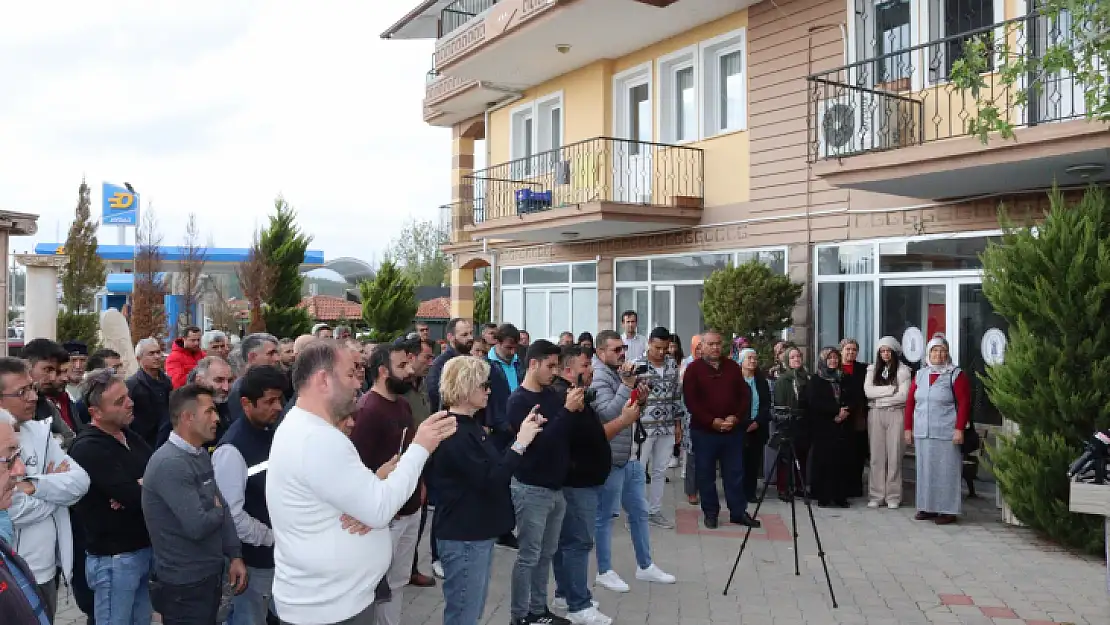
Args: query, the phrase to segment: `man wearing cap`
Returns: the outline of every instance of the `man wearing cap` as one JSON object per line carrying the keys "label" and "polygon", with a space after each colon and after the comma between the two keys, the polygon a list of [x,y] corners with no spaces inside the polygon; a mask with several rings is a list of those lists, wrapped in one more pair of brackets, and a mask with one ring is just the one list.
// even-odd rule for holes
{"label": "man wearing cap", "polygon": [[74,402],[80,401],[81,397],[80,386],[84,377],[88,355],[88,348],[86,344],[78,341],[68,341],[63,344],[63,348],[68,352],[70,356],[68,378],[65,385],[65,390]]}

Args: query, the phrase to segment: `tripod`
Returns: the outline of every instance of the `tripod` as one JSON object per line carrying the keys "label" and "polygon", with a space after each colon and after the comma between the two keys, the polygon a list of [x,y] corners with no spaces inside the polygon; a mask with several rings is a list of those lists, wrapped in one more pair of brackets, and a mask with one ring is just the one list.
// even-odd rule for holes
{"label": "tripod", "polygon": [[[770,466],[777,467],[780,459],[784,460],[789,468],[787,490],[790,498],[791,520],[795,570],[795,575],[800,576],[800,559],[798,545],[798,530],[796,508],[797,490],[795,486],[800,484],[805,506],[807,510],[817,547],[817,552],[821,561],[833,608],[838,607],[813,510],[805,480],[801,470],[793,440],[789,434],[780,435],[776,433],[778,439],[774,461]],[[749,526],[746,532],[723,592],[727,595],[748,542],[753,528]],[[765,479],[755,508],[752,514],[752,518],[758,518],[760,508],[766,496],[770,483],[770,479]]]}

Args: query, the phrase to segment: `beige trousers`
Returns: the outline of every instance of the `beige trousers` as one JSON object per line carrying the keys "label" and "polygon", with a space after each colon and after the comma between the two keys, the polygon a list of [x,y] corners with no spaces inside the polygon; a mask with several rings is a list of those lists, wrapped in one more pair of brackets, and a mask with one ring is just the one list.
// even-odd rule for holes
{"label": "beige trousers", "polygon": [[868,417],[868,434],[870,454],[869,485],[869,500],[875,502],[893,504],[900,504],[902,497],[902,464],[905,453],[904,434],[904,407],[871,408]]}

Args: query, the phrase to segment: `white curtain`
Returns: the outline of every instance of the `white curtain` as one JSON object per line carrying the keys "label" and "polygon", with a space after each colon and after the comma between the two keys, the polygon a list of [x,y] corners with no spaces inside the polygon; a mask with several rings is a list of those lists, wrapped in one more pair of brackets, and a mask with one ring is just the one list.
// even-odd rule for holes
{"label": "white curtain", "polygon": [[860,346],[859,361],[870,361],[873,357],[875,344],[873,286],[873,282],[852,282],[844,284],[843,321],[843,338],[852,338],[858,341]]}

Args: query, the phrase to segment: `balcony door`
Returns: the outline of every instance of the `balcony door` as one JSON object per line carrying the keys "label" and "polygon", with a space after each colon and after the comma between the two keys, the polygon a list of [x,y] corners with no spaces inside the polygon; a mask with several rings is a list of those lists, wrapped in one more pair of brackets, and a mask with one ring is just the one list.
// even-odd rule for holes
{"label": "balcony door", "polygon": [[650,144],[653,138],[652,67],[650,63],[617,75],[614,79],[614,139],[612,149],[614,199],[619,202],[642,204],[652,203],[652,153]]}

